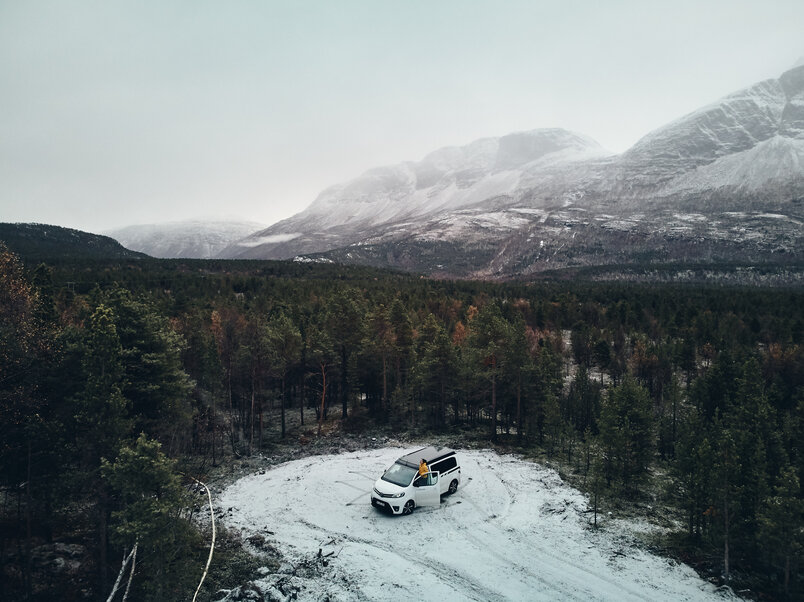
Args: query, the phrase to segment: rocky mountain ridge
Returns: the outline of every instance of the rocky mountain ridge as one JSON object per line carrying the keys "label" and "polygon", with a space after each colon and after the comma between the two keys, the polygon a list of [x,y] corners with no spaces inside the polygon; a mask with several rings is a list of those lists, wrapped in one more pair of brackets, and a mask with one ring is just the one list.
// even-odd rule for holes
{"label": "rocky mountain ridge", "polygon": [[303,255],[309,260],[333,260],[418,270],[433,274],[463,277],[526,277],[546,269],[640,261],[735,261],[793,263],[801,260],[804,189],[804,65],[730,95],[654,131],[619,156],[608,152],[586,136],[558,129],[535,130],[435,151],[421,161],[371,169],[353,180],[326,189],[306,210],[222,250],[223,257],[284,259]]}
{"label": "rocky mountain ridge", "polygon": [[328,250],[364,240],[366,232],[378,232],[387,226],[401,222],[417,222],[441,214],[481,203],[490,198],[513,194],[517,190],[522,170],[527,167],[549,169],[557,165],[611,155],[591,139],[561,129],[546,129],[478,140],[464,147],[447,147],[431,153],[420,161],[370,169],[359,177],[324,190],[306,210],[246,239],[239,241],[221,253],[222,258],[289,258],[298,254]]}

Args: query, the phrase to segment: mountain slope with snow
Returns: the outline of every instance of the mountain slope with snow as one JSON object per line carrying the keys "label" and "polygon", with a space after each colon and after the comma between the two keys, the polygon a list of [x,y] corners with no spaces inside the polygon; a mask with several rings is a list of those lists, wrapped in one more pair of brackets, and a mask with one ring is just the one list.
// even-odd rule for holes
{"label": "mountain slope with snow", "polygon": [[367,232],[390,226],[402,220],[420,220],[433,215],[480,204],[491,198],[512,195],[521,187],[520,179],[525,170],[548,170],[552,168],[610,154],[589,138],[560,129],[546,129],[475,141],[467,146],[444,148],[427,155],[423,160],[372,169],[351,181],[325,189],[306,210],[226,249],[221,256],[248,258],[288,258],[297,254],[328,250],[361,240]]}
{"label": "mountain slope with snow", "polygon": [[613,156],[587,137],[558,129],[536,130],[434,151],[419,162],[372,169],[352,181],[327,188],[306,210],[222,250],[223,257],[284,259],[299,256],[410,269],[446,276],[495,277],[527,276],[550,268],[639,262],[733,262],[788,264],[799,262],[804,255],[801,233],[804,211],[804,65],[728,96],[647,134],[626,152]]}

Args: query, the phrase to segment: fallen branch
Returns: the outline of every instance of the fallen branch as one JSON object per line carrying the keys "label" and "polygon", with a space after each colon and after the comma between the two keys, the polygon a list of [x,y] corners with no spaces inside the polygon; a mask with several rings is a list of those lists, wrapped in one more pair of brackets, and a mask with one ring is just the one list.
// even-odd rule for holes
{"label": "fallen branch", "polygon": [[208,496],[210,510],[210,514],[212,526],[212,539],[208,559],[203,574],[193,597],[193,602],[196,602],[200,589],[207,575],[213,555],[215,545],[216,531],[213,505],[212,502],[211,493],[207,485],[198,480],[193,477],[189,477],[205,488]]}
{"label": "fallen branch", "polygon": [[136,556],[137,552],[138,542],[136,542],[133,550],[132,565],[127,584],[122,600],[122,602],[126,602],[129,592],[135,570],[136,564]]}
{"label": "fallen branch", "polygon": [[[134,556],[135,558],[138,542],[137,541],[128,555],[124,559],[120,571],[114,584],[111,592],[108,597],[106,602],[111,602],[119,588],[122,578],[129,563]],[[133,567],[129,580],[129,587],[133,574]],[[128,594],[128,586],[125,593]]]}

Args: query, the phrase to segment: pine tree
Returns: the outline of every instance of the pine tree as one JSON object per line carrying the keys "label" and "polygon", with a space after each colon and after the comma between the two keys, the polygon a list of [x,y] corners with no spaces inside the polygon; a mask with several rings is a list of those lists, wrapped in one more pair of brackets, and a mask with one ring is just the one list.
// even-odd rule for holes
{"label": "pine tree", "polygon": [[678,496],[682,507],[686,509],[689,537],[700,536],[702,531],[702,517],[712,515],[711,509],[708,515],[704,514],[710,507],[714,497],[713,488],[714,453],[708,437],[709,432],[698,415],[694,414],[682,423],[673,469],[679,482]]}
{"label": "pine tree", "polygon": [[381,364],[382,391],[381,396],[381,412],[383,419],[387,419],[389,406],[388,378],[389,362],[396,347],[396,336],[390,318],[390,313],[384,304],[379,304],[374,310],[370,312],[367,319],[368,323],[363,347],[366,352],[379,357]]}
{"label": "pine tree", "polygon": [[121,391],[130,403],[137,430],[147,432],[167,445],[184,442],[191,430],[192,410],[190,402],[191,382],[182,364],[182,353],[186,345],[185,340],[158,311],[151,303],[135,299],[127,291],[115,288],[103,295],[102,302],[113,310],[115,326],[121,345],[120,358],[124,372]]}
{"label": "pine tree", "polygon": [[446,421],[446,409],[457,385],[457,353],[448,335],[432,314],[429,314],[423,326],[418,341],[417,359],[414,370],[415,378],[419,385],[424,399],[434,401],[431,405],[431,412],[436,426],[443,426]]}
{"label": "pine tree", "polygon": [[[190,314],[184,319],[182,328],[187,345],[183,354],[183,365],[195,384],[192,393],[196,406],[196,428],[199,432],[202,428],[210,435],[213,466],[217,465],[218,400],[223,389],[223,371],[214,334],[211,325],[202,312],[198,311]],[[197,444],[203,441],[200,431],[196,436]]]}
{"label": "pine tree", "polygon": [[299,330],[288,317],[283,314],[279,314],[268,323],[266,332],[270,366],[273,375],[281,381],[281,437],[284,438],[286,429],[285,418],[286,396],[286,380],[288,372],[301,361],[302,338]]}
{"label": "pine tree", "polygon": [[82,363],[84,386],[74,399],[76,446],[81,460],[80,487],[94,503],[97,522],[99,583],[101,591],[107,591],[108,495],[106,488],[98,477],[102,458],[115,458],[123,439],[130,433],[132,422],[129,413],[130,404],[123,394],[125,371],[122,361],[122,349],[115,325],[115,316],[111,309],[101,304],[92,313],[81,344]]}
{"label": "pine tree", "polygon": [[773,496],[765,499],[759,517],[759,535],[760,546],[773,563],[781,561],[785,596],[790,594],[790,579],[792,570],[804,547],[804,501],[801,497],[801,487],[794,467],[788,466],[781,473]]}
{"label": "pine tree", "polygon": [[175,462],[164,455],[158,442],[150,440],[143,432],[133,444],[122,447],[115,461],[102,460],[101,471],[104,480],[114,494],[117,507],[112,514],[112,541],[127,548],[138,544],[139,574],[149,576],[139,585],[146,597],[156,600],[171,598],[177,593],[172,587],[166,592],[172,580],[182,580],[182,569],[175,566],[176,561],[185,555],[191,542],[192,528],[182,513],[189,503],[176,470]]}
{"label": "pine tree", "polygon": [[778,455],[777,445],[778,436],[764,390],[759,364],[752,358],[744,364],[733,400],[729,400],[722,421],[729,434],[736,458],[739,458],[740,469],[734,476],[733,509],[731,530],[733,547],[742,554],[755,554],[756,533],[758,524],[757,517],[764,499],[769,494],[768,477],[776,475],[768,471],[768,451],[772,450],[774,456]]}
{"label": "pine tree", "polygon": [[405,307],[400,299],[397,296],[392,303],[390,309],[390,319],[393,329],[395,345],[394,353],[395,373],[395,388],[400,390],[406,386],[405,380],[412,358],[414,336],[412,322]]}
{"label": "pine tree", "polygon": [[652,403],[648,392],[632,378],[626,378],[620,386],[610,388],[607,398],[602,407],[600,419],[600,434],[602,442],[611,455],[610,460],[613,475],[618,476],[627,492],[646,472],[651,459],[653,447],[653,426]]}
{"label": "pine tree", "polygon": [[350,387],[349,368],[351,356],[358,347],[363,337],[362,330],[364,322],[365,311],[363,307],[363,300],[355,289],[339,289],[331,300],[327,311],[331,321],[329,328],[333,343],[338,353],[340,378],[339,391],[343,419],[348,418],[348,400]]}
{"label": "pine tree", "polygon": [[236,372],[236,361],[242,342],[243,333],[245,328],[245,321],[243,317],[236,309],[226,307],[219,310],[213,310],[211,316],[211,329],[217,344],[219,361],[223,369],[223,379],[226,405],[230,415],[228,428],[231,447],[233,453],[237,454],[236,435],[236,428],[242,436],[242,421],[237,420],[234,395]]}
{"label": "pine tree", "polygon": [[475,369],[490,385],[491,402],[489,411],[491,418],[491,434],[492,440],[496,440],[497,434],[497,415],[498,411],[497,396],[497,382],[503,367],[510,337],[509,332],[509,324],[502,318],[499,306],[495,303],[488,303],[480,309],[477,315],[471,323],[470,345],[473,350],[473,358]]}
{"label": "pine tree", "polygon": [[517,440],[521,442],[526,419],[523,419],[527,404],[525,400],[528,396],[535,369],[533,360],[529,352],[525,321],[521,316],[517,316],[516,320],[511,324],[508,330],[509,341],[508,339],[507,361],[504,367],[505,372],[504,376],[509,385],[513,390],[513,396],[516,405],[514,413],[517,432]]}
{"label": "pine tree", "polygon": [[[61,440],[61,430],[52,415],[58,411],[57,405],[47,398],[43,385],[49,378],[48,369],[52,367],[51,359],[54,354],[54,344],[52,299],[47,291],[44,295],[28,282],[19,259],[0,242],[0,486],[17,492],[17,519],[23,524],[20,510],[24,507],[24,551],[25,561],[22,576],[27,597],[31,597],[33,585],[31,581],[32,565],[31,545],[36,489],[40,488],[48,501],[55,478],[42,479],[44,471],[51,471],[50,477],[56,476],[61,460],[58,445]],[[6,572],[0,580],[0,599],[3,596]],[[0,564],[4,563],[4,542],[0,541]],[[37,270],[34,277],[39,277],[42,284],[42,270]],[[22,505],[23,492],[25,501]]]}
{"label": "pine tree", "polygon": [[732,432],[728,429],[723,429],[717,447],[714,470],[715,484],[722,520],[723,556],[723,575],[725,582],[729,583],[731,576],[731,559],[733,552],[732,543],[733,525],[737,508],[737,497],[739,493],[739,481],[742,468],[738,451]]}
{"label": "pine tree", "polygon": [[318,405],[318,436],[320,437],[326,409],[327,392],[330,385],[328,381],[329,373],[337,355],[331,336],[325,326],[330,321],[325,317],[318,323],[313,323],[307,328],[305,340],[308,360],[313,364],[314,374],[320,377],[320,401]]}

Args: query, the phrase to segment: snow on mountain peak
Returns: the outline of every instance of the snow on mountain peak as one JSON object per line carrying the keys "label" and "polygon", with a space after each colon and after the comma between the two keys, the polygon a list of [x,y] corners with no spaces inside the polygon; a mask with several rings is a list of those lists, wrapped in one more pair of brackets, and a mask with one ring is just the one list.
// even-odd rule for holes
{"label": "snow on mountain peak", "polygon": [[[347,182],[333,186],[322,192],[308,209],[297,217],[322,221],[326,216],[326,228],[349,224],[375,225],[395,220],[428,214],[447,208],[453,209],[479,202],[490,197],[510,193],[519,184],[519,173],[527,165],[542,166],[567,163],[577,159],[611,154],[590,138],[557,127],[514,133],[498,138],[480,139],[460,147],[444,147],[425,156],[421,161],[374,168]],[[297,229],[296,219],[292,218],[284,226]]]}
{"label": "snow on mountain peak", "polygon": [[541,129],[507,135],[500,138],[496,164],[496,169],[514,169],[542,158],[553,153],[561,152],[569,149],[577,151],[599,150],[601,154],[605,152],[599,144],[590,138],[565,130],[557,128]]}
{"label": "snow on mountain peak", "polygon": [[[519,243],[504,246],[513,254],[528,256],[531,228],[546,236],[544,221],[551,214],[560,215],[558,234],[594,223],[571,212],[626,214],[649,207],[674,206],[745,207],[780,210],[804,194],[800,165],[804,164],[804,68],[796,67],[778,77],[749,86],[649,133],[622,155],[613,155],[588,137],[556,127],[524,131],[436,150],[420,160],[371,169],[356,178],[324,190],[306,210],[223,250],[221,257],[278,259],[347,248],[352,244],[364,248],[415,238],[437,243],[467,241],[487,250],[502,236],[523,238]],[[379,246],[374,261],[395,261]],[[537,211],[526,220],[519,211]],[[502,263],[493,269],[508,269]]]}

